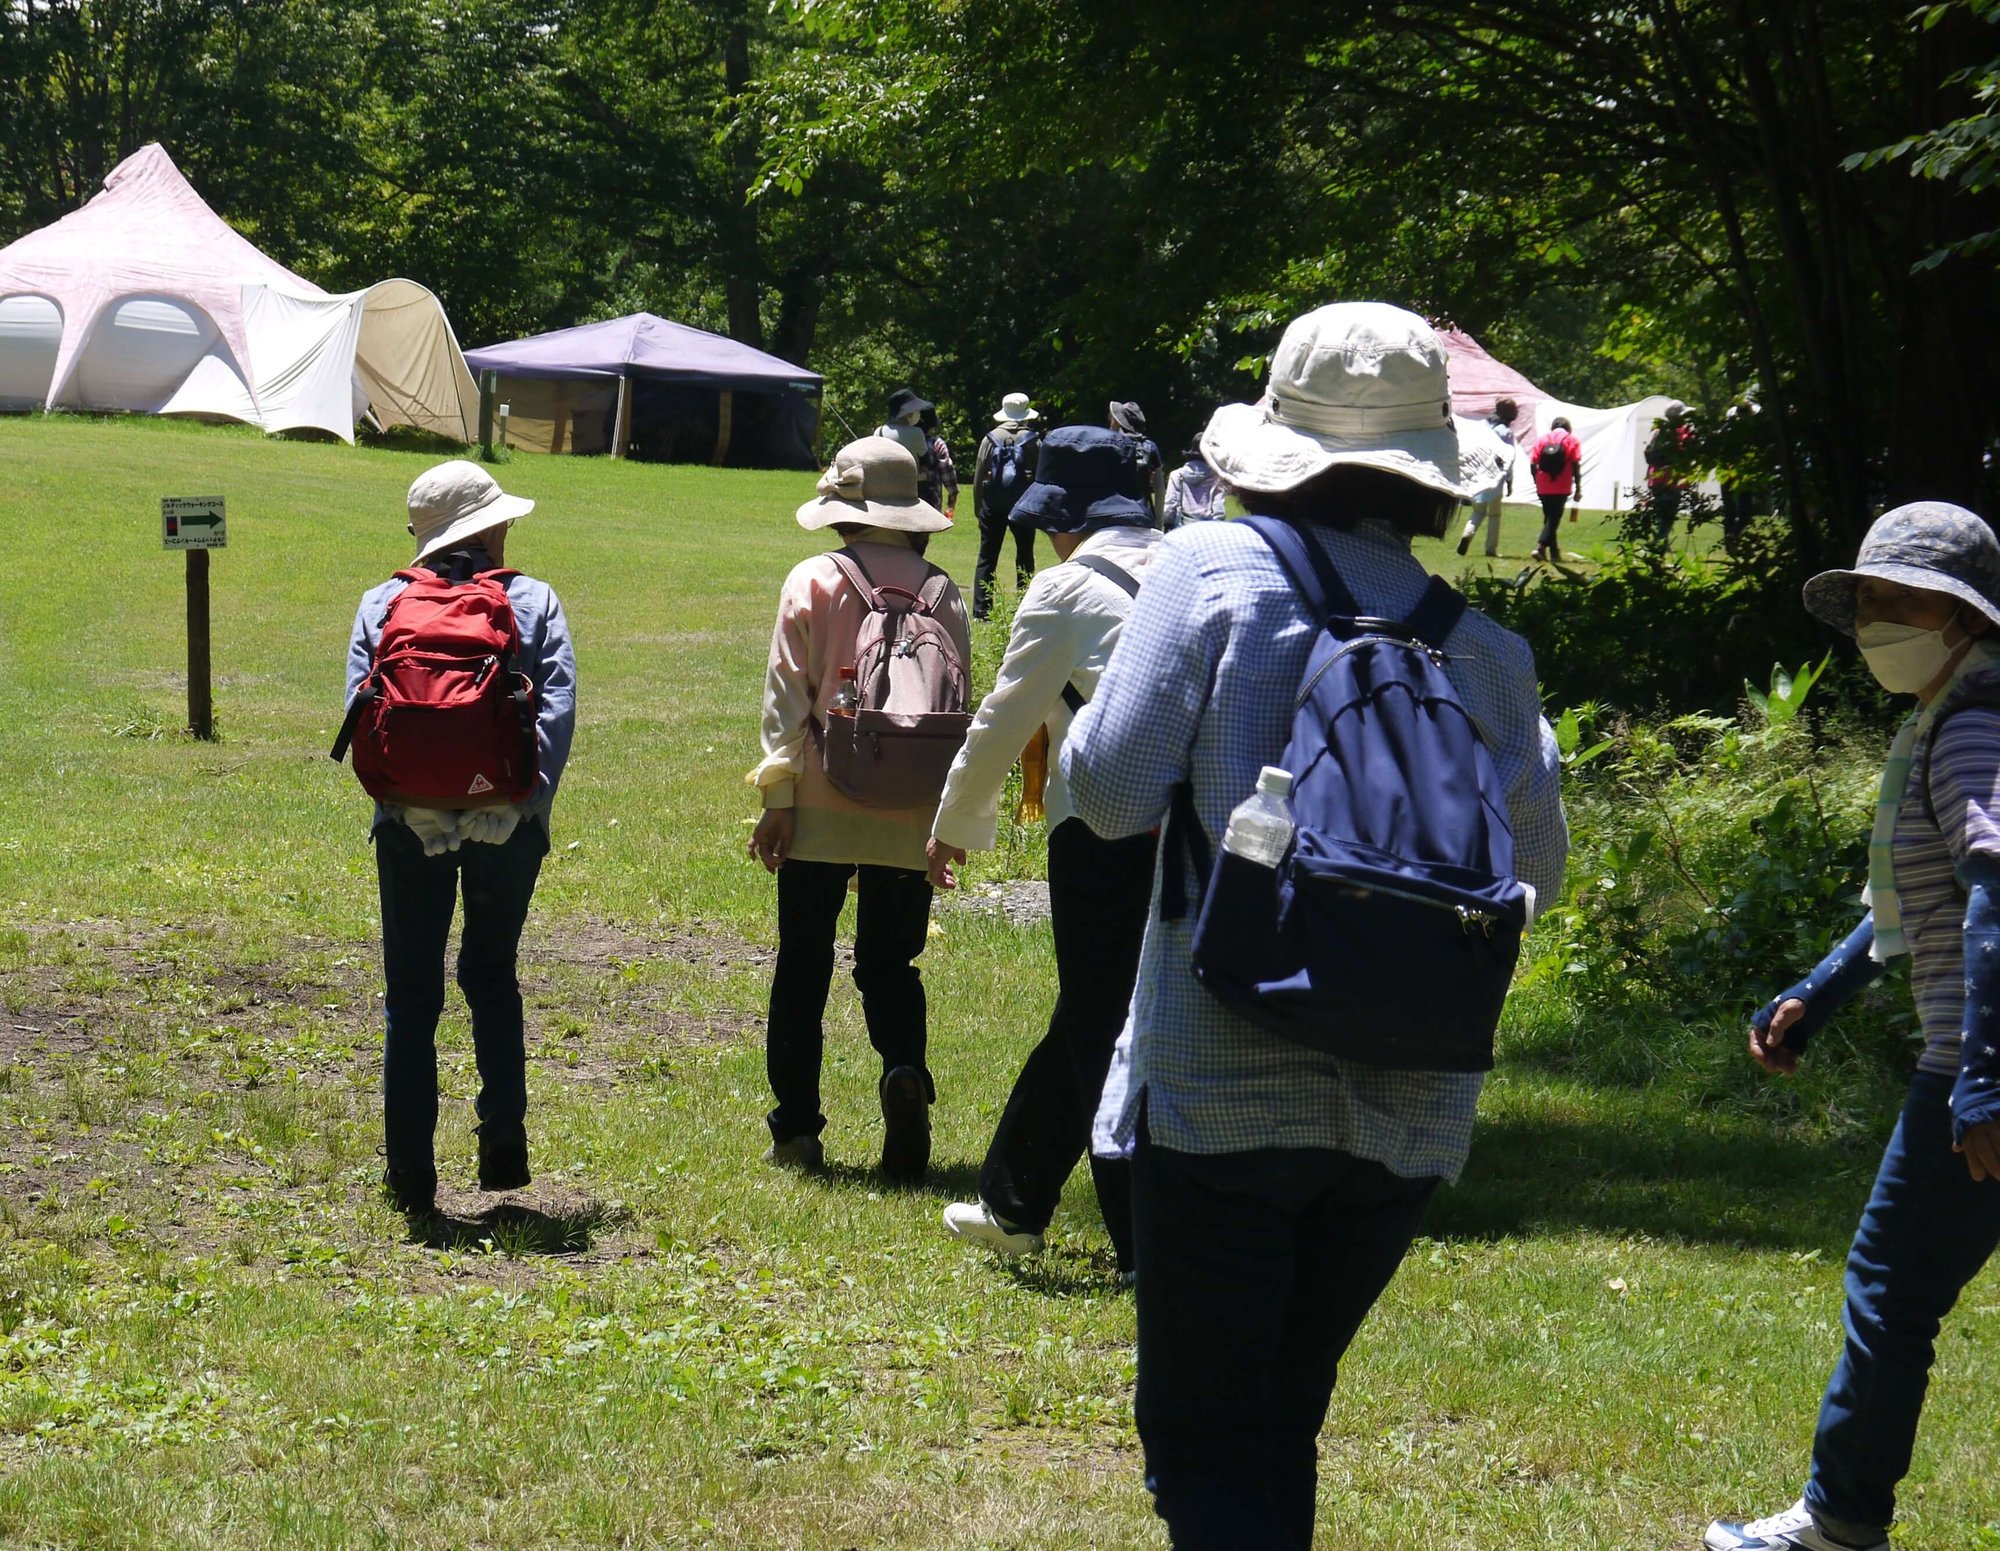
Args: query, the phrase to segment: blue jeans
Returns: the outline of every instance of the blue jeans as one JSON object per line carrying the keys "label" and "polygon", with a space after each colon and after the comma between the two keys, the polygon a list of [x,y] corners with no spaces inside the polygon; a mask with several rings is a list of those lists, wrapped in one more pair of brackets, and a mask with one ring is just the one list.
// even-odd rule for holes
{"label": "blue jeans", "polygon": [[526,1109],[523,1009],[516,972],[517,946],[549,838],[540,821],[525,817],[504,845],[466,843],[457,851],[426,857],[416,836],[402,822],[382,822],[374,833],[380,892],[385,977],[384,1118],[387,1162],[392,1169],[426,1171],[433,1167],[433,1138],[438,1112],[435,1030],[445,1002],[444,961],[455,906],[462,889],[464,920],[456,977],[470,1010],[475,1057],[481,1084],[476,1107],[481,1123],[497,1135],[523,1127]]}
{"label": "blue jeans", "polygon": [[1919,1071],[1914,1078],[1850,1250],[1846,1271],[1845,1346],[1823,1396],[1805,1499],[1817,1518],[1837,1537],[1861,1544],[1884,1539],[1894,1516],[1895,1488],[1908,1471],[1941,1321],[2000,1244],[2000,1181],[1973,1182],[1964,1157],[1951,1151],[1950,1076]]}
{"label": "blue jeans", "polygon": [[1343,1354],[1404,1256],[1439,1180],[1401,1178],[1377,1163],[1328,1149],[1267,1149],[1206,1156],[1153,1146],[1142,1125],[1133,1161],[1133,1223],[1137,1257],[1138,1375],[1135,1411],[1154,1503],[1179,1551],[1308,1551],[1315,1519],[1317,1443]]}

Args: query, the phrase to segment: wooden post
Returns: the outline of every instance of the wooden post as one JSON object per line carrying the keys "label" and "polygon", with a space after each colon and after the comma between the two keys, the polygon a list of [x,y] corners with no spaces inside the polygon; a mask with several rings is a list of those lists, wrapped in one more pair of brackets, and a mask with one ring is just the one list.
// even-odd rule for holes
{"label": "wooden post", "polygon": [[480,381],[479,417],[478,436],[482,460],[492,462],[495,458],[493,434],[497,393],[497,370],[487,369],[481,372]]}
{"label": "wooden post", "polygon": [[713,466],[722,466],[725,462],[731,442],[733,417],[733,392],[727,389],[719,390],[718,421],[718,431],[712,462]]}
{"label": "wooden post", "polygon": [[623,459],[630,432],[631,396],[631,376],[627,373],[620,376],[619,381],[611,456],[616,459]]}
{"label": "wooden post", "polygon": [[185,552],[186,566],[186,613],[188,648],[188,720],[190,733],[196,738],[211,741],[215,738],[212,697],[209,586],[209,552],[204,549],[190,549]]}

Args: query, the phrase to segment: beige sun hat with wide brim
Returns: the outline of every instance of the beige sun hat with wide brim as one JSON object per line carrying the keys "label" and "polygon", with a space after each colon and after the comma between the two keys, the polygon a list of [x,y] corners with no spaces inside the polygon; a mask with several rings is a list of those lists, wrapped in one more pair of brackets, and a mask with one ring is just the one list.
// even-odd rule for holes
{"label": "beige sun hat with wide brim", "polygon": [[535,510],[534,500],[506,494],[487,471],[469,460],[454,460],[428,468],[410,485],[406,501],[409,529],[419,545],[413,564],[450,549],[494,527],[520,519]]}
{"label": "beige sun hat with wide brim", "polygon": [[951,518],[918,496],[918,466],[911,454],[896,441],[880,436],[867,436],[842,446],[818,481],[818,497],[798,507],[797,522],[810,532],[840,523],[856,523],[891,530],[920,533],[940,531],[951,526]]}
{"label": "beige sun hat with wide brim", "polygon": [[1334,466],[1353,465],[1387,471],[1461,501],[1471,498],[1461,474],[1458,436],[1451,412],[1446,353],[1434,331],[1420,317],[1387,303],[1333,303],[1297,319],[1288,327],[1273,358],[1267,392],[1258,403],[1220,406],[1199,441],[1205,457],[1230,485],[1247,491],[1286,492]]}

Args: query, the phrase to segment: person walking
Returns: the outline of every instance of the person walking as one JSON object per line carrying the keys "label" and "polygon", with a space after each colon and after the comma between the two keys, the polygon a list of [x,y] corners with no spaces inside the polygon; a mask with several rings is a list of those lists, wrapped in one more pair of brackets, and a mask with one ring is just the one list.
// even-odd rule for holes
{"label": "person walking", "polygon": [[[351,630],[346,678],[349,715],[340,750],[362,720],[389,631],[392,645],[423,647],[420,624],[397,603],[413,585],[428,591],[445,582],[461,593],[498,586],[505,597],[490,597],[497,626],[518,632],[519,650],[504,671],[524,675],[532,689],[532,777],[521,800],[453,808],[377,798],[370,826],[377,867],[385,978],[383,1075],[385,1188],[396,1207],[412,1216],[433,1212],[438,1178],[433,1147],[439,1108],[435,1034],[444,1003],[448,934],[460,898],[465,912],[455,977],[468,1005],[478,1075],[477,1180],[482,1191],[510,1190],[530,1184],[523,1005],[517,975],[518,946],[549,839],[550,812],[569,755],[575,722],[575,658],[563,606],[549,584],[503,566],[511,526],[534,510],[534,501],[506,494],[478,464],[456,459],[426,470],[408,487],[406,520],[418,546],[411,568],[363,595]],[[364,747],[356,745],[357,771],[364,765]]]}
{"label": "person walking", "polygon": [[[1166,857],[1190,839],[1169,823],[1128,1024],[1117,1045],[1096,1120],[1094,1151],[1132,1157],[1138,1348],[1136,1417],[1150,1489],[1176,1547],[1304,1551],[1314,1535],[1317,1441],[1343,1354],[1405,1254],[1434,1190],[1461,1171],[1469,1144],[1481,1075],[1368,1066],[1284,1040],[1224,1004],[1193,971],[1194,914],[1169,903]],[[1069,729],[1060,756],[1076,815],[1105,840],[1144,834],[1190,804],[1208,844],[1287,747],[1300,679],[1324,624],[1270,544],[1247,523],[1187,526],[1161,543],[1095,695]],[[1380,303],[1327,305],[1291,323],[1278,346],[1263,402],[1219,408],[1202,437],[1203,450],[1249,513],[1281,518],[1343,581],[1363,614],[1402,619],[1427,595],[1431,580],[1409,549],[1413,533],[1441,538],[1462,495],[1443,346],[1420,317]],[[1516,875],[1543,899],[1558,897],[1566,848],[1554,736],[1541,716],[1532,652],[1520,638],[1467,607],[1443,638],[1442,665],[1486,747],[1512,823]]]}
{"label": "person walking", "polygon": [[938,447],[943,444],[922,426],[923,416],[935,413],[935,403],[921,397],[912,389],[904,387],[889,394],[885,423],[874,434],[898,442],[912,457],[919,467],[918,499],[940,510],[944,504],[944,469],[939,460]]}
{"label": "person walking", "polygon": [[1034,571],[1035,528],[1010,522],[1014,506],[1035,478],[1040,438],[1033,425],[1040,417],[1025,393],[1007,393],[994,417],[996,425],[982,440],[976,452],[973,485],[975,515],[979,526],[979,544],[974,574],[973,618],[985,619],[990,611],[994,578],[1003,541],[1011,528],[1015,547],[1017,587],[1024,592]]}
{"label": "person walking", "polygon": [[[1763,1005],[1750,1020],[1749,1055],[1768,1072],[1795,1073],[1812,1037],[1893,960],[1906,954],[1924,1047],[1852,1242],[1845,1273],[1844,1344],[1823,1393],[1803,1493],[1788,1509],[1749,1523],[1714,1520],[1702,1537],[1707,1551],[1888,1551],[1899,1483],[1909,1470],[1942,1322],[2000,1245],[2000,542],[1980,516],[1944,502],[1922,502],[1896,508],[1871,525],[1852,569],[1822,572],[1805,583],[1804,605],[1815,617],[1856,639],[1867,666],[1887,691],[1917,700],[1889,747],[1868,853],[1867,916],[1810,974]],[[1769,1418],[1753,1409],[1760,1439]]]}
{"label": "person walking", "polygon": [[940,493],[935,503],[943,510],[948,519],[954,520],[958,487],[955,465],[949,447],[939,429],[938,414],[934,405],[920,412],[919,427],[927,440],[929,454],[938,471]]}
{"label": "person walking", "polygon": [[1483,525],[1486,530],[1484,552],[1488,558],[1498,558],[1501,509],[1505,496],[1510,495],[1513,487],[1513,458],[1516,441],[1513,425],[1519,414],[1517,402],[1508,396],[1496,400],[1494,410],[1485,422],[1506,451],[1505,473],[1500,487],[1485,494],[1484,498],[1475,500],[1457,546],[1459,556],[1468,555],[1472,540]]}
{"label": "person walking", "polygon": [[1162,506],[1163,527],[1169,532],[1187,522],[1224,519],[1226,515],[1226,491],[1220,478],[1206,462],[1197,443],[1185,449],[1183,464],[1168,476]]}
{"label": "person walking", "polygon": [[1582,483],[1581,446],[1566,417],[1558,416],[1551,423],[1550,430],[1536,441],[1530,455],[1532,474],[1543,512],[1543,525],[1532,557],[1539,562],[1560,559],[1559,528],[1566,503],[1580,509]]}
{"label": "person walking", "polygon": [[1108,407],[1108,427],[1126,437],[1133,449],[1146,499],[1156,527],[1162,525],[1166,477],[1163,458],[1157,443],[1149,436],[1145,413],[1137,402],[1112,400]]}
{"label": "person walking", "polygon": [[[1030,740],[1047,735],[1050,754],[1047,792],[1048,880],[1059,992],[1045,1033],[1017,1078],[979,1174],[979,1199],[945,1207],[944,1226],[955,1235],[1010,1255],[1039,1251],[1068,1177],[1084,1153],[1113,1046],[1123,1026],[1137,970],[1157,843],[1151,833],[1104,841],[1074,816],[1055,758],[1071,719],[1095,688],[1159,539],[1128,442],[1104,428],[1068,427],[1052,431],[1043,441],[1039,475],[1014,508],[1015,517],[1047,533],[1061,563],[1036,574],[1015,615],[1007,651],[944,787],[927,848],[933,886],[955,887],[954,864],[996,844],[999,799],[1016,756]],[[1132,1270],[1129,1167],[1123,1160],[1091,1160],[1094,1183],[1121,1276]]]}
{"label": "person walking", "polygon": [[950,525],[944,513],[919,496],[916,460],[895,441],[868,436],[841,447],[796,519],[810,533],[832,528],[845,546],[798,563],[783,583],[766,674],[761,731],[763,759],[746,777],[764,804],[747,849],[777,880],[778,949],[769,1000],[766,1065],[776,1105],[766,1118],[772,1141],[764,1159],[779,1166],[816,1170],[823,1164],[821,1086],[825,1011],[834,967],[836,927],[852,881],[857,898],[853,974],[871,1044],[881,1058],[882,1172],[896,1182],[915,1182],[928,1168],[934,1081],[927,1065],[927,1004],[917,960],[926,946],[932,897],[925,853],[937,786],[916,806],[884,807],[857,800],[834,785],[820,752],[844,685],[853,693],[857,641],[872,606],[854,571],[873,589],[919,599],[948,635],[960,665],[969,660],[969,629],[961,596],[947,575],[922,557],[928,537]]}

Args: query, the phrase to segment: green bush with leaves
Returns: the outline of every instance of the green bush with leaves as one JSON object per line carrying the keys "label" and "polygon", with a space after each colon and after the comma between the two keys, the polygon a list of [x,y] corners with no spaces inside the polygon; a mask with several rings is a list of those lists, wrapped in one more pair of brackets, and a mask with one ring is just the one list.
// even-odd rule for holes
{"label": "green bush with leaves", "polygon": [[[1655,725],[1627,719],[1599,732],[1609,713],[1593,702],[1566,711],[1556,725],[1572,833],[1569,873],[1563,899],[1543,914],[1524,948],[1522,978],[1527,1042],[1599,1079],[1653,1081],[1680,1066],[1723,1075],[1741,1066],[1742,1086],[1723,1076],[1724,1086],[1745,1093],[1755,1081],[1736,1037],[1751,1011],[1814,964],[1860,918],[1866,851],[1883,745],[1876,731],[1847,721],[1814,730],[1800,713],[1831,659],[1793,672],[1773,667],[1765,690],[1749,685],[1741,715],[1687,714]],[[1823,1039],[1827,1084],[1876,1093],[1908,1073],[1915,1024],[1897,974],[1860,1000]]]}

